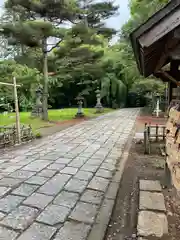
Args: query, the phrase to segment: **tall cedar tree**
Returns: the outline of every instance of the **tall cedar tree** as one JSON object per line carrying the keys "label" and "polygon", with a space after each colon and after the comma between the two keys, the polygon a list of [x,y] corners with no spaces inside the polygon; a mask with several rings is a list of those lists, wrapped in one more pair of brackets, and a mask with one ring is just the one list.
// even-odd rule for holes
{"label": "tall cedar tree", "polygon": [[[90,24],[84,24],[85,28],[90,26],[96,29],[97,33],[112,34],[112,30],[105,28],[105,25],[101,21],[113,15],[116,11],[118,7],[114,7],[112,3],[98,3],[94,4],[91,2],[70,0],[66,1],[60,0],[7,0],[4,7],[9,11],[13,13],[16,17],[14,22],[10,22],[1,26],[2,32],[9,40],[10,44],[19,45],[19,44],[33,48],[37,47],[41,48],[43,56],[43,72],[44,76],[43,91],[43,119],[48,121],[48,53],[57,48],[66,37],[70,30],[61,25],[68,22],[72,24],[78,24],[81,22],[87,22]],[[80,28],[78,28],[74,31],[72,26],[71,37],[76,37],[79,33]],[[51,37],[54,37],[59,40],[54,44],[48,44]]]}

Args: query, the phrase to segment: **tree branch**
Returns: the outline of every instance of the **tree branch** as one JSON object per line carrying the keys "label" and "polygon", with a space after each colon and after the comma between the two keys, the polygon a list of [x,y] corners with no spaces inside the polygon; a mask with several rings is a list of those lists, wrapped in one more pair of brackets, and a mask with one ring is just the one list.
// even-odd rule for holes
{"label": "tree branch", "polygon": [[58,45],[65,39],[62,39],[60,40],[52,47],[48,50],[47,49],[46,53],[52,52],[51,51],[57,47],[58,47]]}

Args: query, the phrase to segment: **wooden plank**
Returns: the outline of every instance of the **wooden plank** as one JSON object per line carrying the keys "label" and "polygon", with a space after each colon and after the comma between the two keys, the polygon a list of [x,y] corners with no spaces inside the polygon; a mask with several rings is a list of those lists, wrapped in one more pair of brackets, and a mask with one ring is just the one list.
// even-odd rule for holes
{"label": "wooden plank", "polygon": [[139,38],[139,42],[142,47],[148,47],[152,45],[152,44],[156,42],[169,33],[180,25],[180,9],[177,9],[176,11],[171,14],[166,18],[165,18],[159,22],[159,23],[146,33]]}

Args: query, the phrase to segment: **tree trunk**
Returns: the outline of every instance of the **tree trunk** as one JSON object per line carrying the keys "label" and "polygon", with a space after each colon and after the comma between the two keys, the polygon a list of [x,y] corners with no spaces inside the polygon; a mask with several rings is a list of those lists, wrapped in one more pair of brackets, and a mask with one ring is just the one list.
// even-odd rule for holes
{"label": "tree trunk", "polygon": [[48,61],[47,56],[48,58],[47,53],[47,39],[44,40],[43,55],[43,73],[44,77],[43,90],[43,94],[42,109],[43,107],[42,119],[46,121],[48,120]]}

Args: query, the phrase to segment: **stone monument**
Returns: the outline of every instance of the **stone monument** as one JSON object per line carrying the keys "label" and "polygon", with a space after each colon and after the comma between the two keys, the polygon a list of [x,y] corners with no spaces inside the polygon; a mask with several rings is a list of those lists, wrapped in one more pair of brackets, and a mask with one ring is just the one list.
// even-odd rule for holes
{"label": "stone monument", "polygon": [[82,96],[78,96],[76,99],[78,104],[78,110],[75,116],[76,118],[80,118],[84,117],[84,114],[82,108],[84,98]]}
{"label": "stone monument", "polygon": [[40,117],[42,116],[42,112],[43,112],[41,99],[42,97],[42,89],[39,87],[36,91],[36,101],[31,113],[31,117]]}
{"label": "stone monument", "polygon": [[95,107],[96,109],[96,113],[102,113],[104,111],[103,107],[101,103],[101,96],[99,88],[97,88],[96,92],[96,96],[97,102]]}

